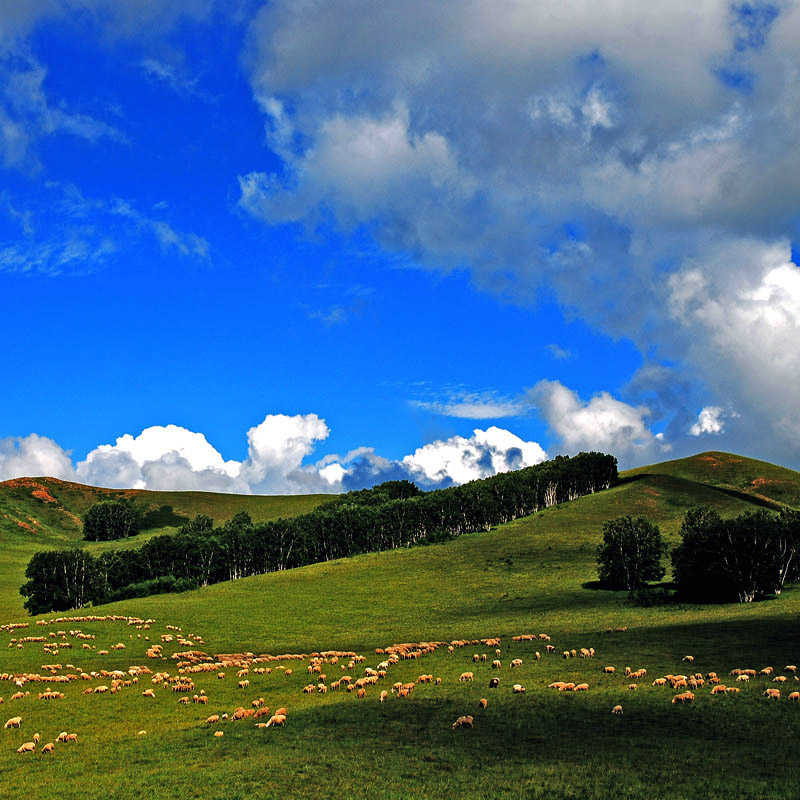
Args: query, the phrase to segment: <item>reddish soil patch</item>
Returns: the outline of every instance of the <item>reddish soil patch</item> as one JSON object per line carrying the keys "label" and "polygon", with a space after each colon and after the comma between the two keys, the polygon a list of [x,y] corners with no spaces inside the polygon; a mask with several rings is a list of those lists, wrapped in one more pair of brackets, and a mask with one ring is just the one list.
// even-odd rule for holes
{"label": "reddish soil patch", "polygon": [[32,533],[36,534],[37,532],[36,528],[29,524],[21,520],[14,520],[17,525],[22,528]]}
{"label": "reddish soil patch", "polygon": [[57,501],[49,492],[46,487],[42,486],[41,488],[34,489],[32,492],[32,496],[44,502],[49,503],[56,503]]}
{"label": "reddish soil patch", "polygon": [[751,484],[754,487],[764,486],[776,483],[775,481],[762,476],[754,479]]}
{"label": "reddish soil patch", "polygon": [[656,497],[662,496],[659,494],[661,493],[656,490],[652,488],[648,488],[644,490],[646,494]]}

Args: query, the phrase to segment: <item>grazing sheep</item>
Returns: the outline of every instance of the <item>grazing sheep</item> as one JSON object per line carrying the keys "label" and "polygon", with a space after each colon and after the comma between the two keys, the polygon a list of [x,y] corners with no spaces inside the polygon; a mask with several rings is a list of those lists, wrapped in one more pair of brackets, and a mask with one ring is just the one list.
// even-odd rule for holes
{"label": "grazing sheep", "polygon": [[248,687],[250,683],[249,680],[242,680],[238,682],[238,688],[239,688],[243,689]]}
{"label": "grazing sheep", "polygon": [[652,683],[653,686],[662,686],[666,685],[667,681],[666,678],[661,677],[663,678],[656,678]]}
{"label": "grazing sheep", "polygon": [[723,684],[717,684],[712,688],[711,693],[713,695],[723,694],[726,693],[727,687]]}
{"label": "grazing sheep", "polygon": [[366,689],[362,686],[357,691],[357,696],[359,699],[363,699],[365,697],[366,693]]}
{"label": "grazing sheep", "polygon": [[384,703],[388,698],[389,695],[388,691],[384,690],[380,693],[379,701],[380,703]]}
{"label": "grazing sheep", "polygon": [[7,729],[14,727],[15,728],[19,728],[22,721],[22,717],[16,716],[8,719],[4,725],[4,728]]}
{"label": "grazing sheep", "polygon": [[206,724],[214,724],[219,722],[220,718],[218,714],[215,714],[210,716],[205,720]]}
{"label": "grazing sheep", "polygon": [[498,669],[502,668],[502,664],[500,660],[494,660],[492,663],[492,668],[494,669]]}
{"label": "grazing sheep", "polygon": [[740,688],[736,687],[727,687],[726,690],[726,694],[740,693]]}
{"label": "grazing sheep", "polygon": [[464,728],[473,728],[473,716],[469,715],[464,715],[466,716],[461,716],[452,724],[451,729]]}
{"label": "grazing sheep", "polygon": [[50,742],[47,742],[42,748],[41,752],[42,754],[49,753],[53,753],[55,748],[54,747],[54,743]]}
{"label": "grazing sheep", "polygon": [[484,709],[486,708],[488,704],[488,700],[485,698],[481,698],[479,701],[479,708]]}
{"label": "grazing sheep", "polygon": [[68,732],[64,731],[61,731],[56,738],[57,743],[58,742],[64,742],[66,741],[68,736]]}
{"label": "grazing sheep", "polygon": [[690,655],[687,655],[682,658],[682,662],[691,663],[695,662],[694,661],[694,656]]}
{"label": "grazing sheep", "polygon": [[17,750],[16,753],[21,753],[34,752],[36,744],[32,741],[23,743]]}
{"label": "grazing sheep", "polygon": [[574,686],[573,691],[577,692],[580,691],[588,691],[589,687],[589,683],[581,683]]}
{"label": "grazing sheep", "polygon": [[603,669],[603,673],[611,674],[615,673],[615,667],[613,666],[605,666]]}
{"label": "grazing sheep", "polygon": [[628,684],[627,689],[633,691],[639,690],[638,689],[638,684],[634,683],[630,683],[632,684]]}
{"label": "grazing sheep", "polygon": [[142,696],[144,697],[155,698],[155,693],[153,689],[147,689],[142,692]]}
{"label": "grazing sheep", "polygon": [[470,682],[474,680],[474,676],[473,672],[464,672],[460,675],[459,680],[461,682]]}
{"label": "grazing sheep", "polygon": [[739,682],[749,682],[750,678],[751,677],[747,674],[742,673],[738,675],[737,674],[736,681]]}
{"label": "grazing sheep", "polygon": [[800,701],[800,692],[796,691],[793,692],[788,695],[788,700],[797,702]]}
{"label": "grazing sheep", "polygon": [[786,671],[794,673],[798,670],[796,665],[787,665],[784,667],[784,671]]}
{"label": "grazing sheep", "polygon": [[498,688],[499,684],[499,678],[491,678],[489,682],[489,688]]}
{"label": "grazing sheep", "polygon": [[611,713],[617,715],[622,715],[623,713],[623,707],[620,705],[616,705],[612,708]]}
{"label": "grazing sheep", "polygon": [[65,741],[68,742],[77,743],[78,739],[78,735],[74,733],[69,733]]}
{"label": "grazing sheep", "polygon": [[787,680],[786,676],[776,676],[773,680],[773,682],[781,683],[785,683]]}
{"label": "grazing sheep", "polygon": [[217,678],[220,679],[224,679],[225,677],[225,672],[220,672],[218,673],[217,674]]}
{"label": "grazing sheep", "polygon": [[287,718],[285,714],[275,714],[270,718],[266,724],[266,727],[279,726],[284,727]]}
{"label": "grazing sheep", "polygon": [[769,699],[773,699],[780,700],[781,694],[779,689],[771,688],[767,688],[763,694],[765,696]]}
{"label": "grazing sheep", "polygon": [[512,688],[512,692],[516,694],[519,693],[523,693],[526,691],[524,686],[520,684],[514,684]]}
{"label": "grazing sheep", "polygon": [[220,730],[219,731],[215,731],[213,735],[216,737],[222,737],[224,736],[224,732]]}
{"label": "grazing sheep", "polygon": [[523,662],[522,659],[516,658],[517,659],[513,659],[510,663],[510,667],[513,668],[517,668],[522,667]]}
{"label": "grazing sheep", "polygon": [[683,704],[687,702],[694,702],[695,696],[691,691],[687,691],[682,693],[678,694],[673,697],[671,702],[674,704],[680,703]]}
{"label": "grazing sheep", "polygon": [[774,672],[774,668],[770,666],[769,666],[760,670],[759,674],[764,675],[769,675],[773,673]]}

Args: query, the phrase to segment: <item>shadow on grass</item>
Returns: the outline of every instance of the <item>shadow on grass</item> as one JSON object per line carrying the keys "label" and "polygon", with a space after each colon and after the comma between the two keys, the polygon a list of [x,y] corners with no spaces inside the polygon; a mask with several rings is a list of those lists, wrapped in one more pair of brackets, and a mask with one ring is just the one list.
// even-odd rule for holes
{"label": "shadow on grass", "polygon": [[143,516],[142,521],[141,530],[148,530],[166,527],[178,527],[190,521],[188,516],[175,513],[172,506],[168,505],[164,505],[157,509],[149,509]]}

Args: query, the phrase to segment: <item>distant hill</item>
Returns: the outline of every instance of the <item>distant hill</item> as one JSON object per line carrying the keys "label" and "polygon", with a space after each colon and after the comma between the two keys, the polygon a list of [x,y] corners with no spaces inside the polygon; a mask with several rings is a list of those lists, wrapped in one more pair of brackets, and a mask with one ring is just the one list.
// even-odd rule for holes
{"label": "distant hill", "polygon": [[96,502],[129,498],[145,510],[144,532],[178,527],[198,514],[208,515],[218,523],[224,522],[240,511],[246,511],[254,520],[259,522],[306,513],[325,501],[332,499],[331,495],[266,496],[229,494],[194,491],[167,491],[123,490],[94,487],[47,477],[39,478],[21,478],[0,482],[0,532],[11,535],[25,533],[56,541],[81,538],[82,516]]}
{"label": "distant hill", "polygon": [[739,493],[769,506],[789,505],[795,507],[800,506],[800,473],[766,462],[720,451],[709,451],[686,458],[664,462],[631,470],[621,474],[623,478],[636,476],[660,474],[681,478],[732,492]]}

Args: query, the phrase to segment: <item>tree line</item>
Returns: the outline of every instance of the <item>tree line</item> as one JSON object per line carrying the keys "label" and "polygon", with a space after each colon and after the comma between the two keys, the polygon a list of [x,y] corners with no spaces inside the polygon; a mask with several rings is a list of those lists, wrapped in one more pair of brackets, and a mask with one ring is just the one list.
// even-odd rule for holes
{"label": "tree line", "polygon": [[[763,509],[743,513],[733,519],[722,519],[716,511],[701,507],[688,511],[680,528],[681,541],[671,552],[675,599],[697,602],[749,602],[781,593],[785,584],[800,580],[800,511],[784,508],[776,515]],[[666,573],[662,561],[668,549],[659,529],[645,518],[622,517],[605,523],[603,541],[597,549],[598,571],[601,583],[609,588],[628,589],[644,599],[648,596],[640,593],[648,581],[660,581]]]}
{"label": "tree line", "polygon": [[257,524],[243,511],[218,527],[210,517],[199,515],[174,533],[154,537],[137,548],[109,551],[95,556],[81,549],[36,552],[26,568],[27,581],[20,589],[30,614],[63,610],[165,591],[192,588],[369,552],[447,540],[468,533],[480,531],[611,486],[617,481],[617,459],[611,455],[592,452],[570,457],[560,456],[538,465],[449,488],[424,493],[409,481],[390,481],[370,489],[346,493],[302,516]]}

